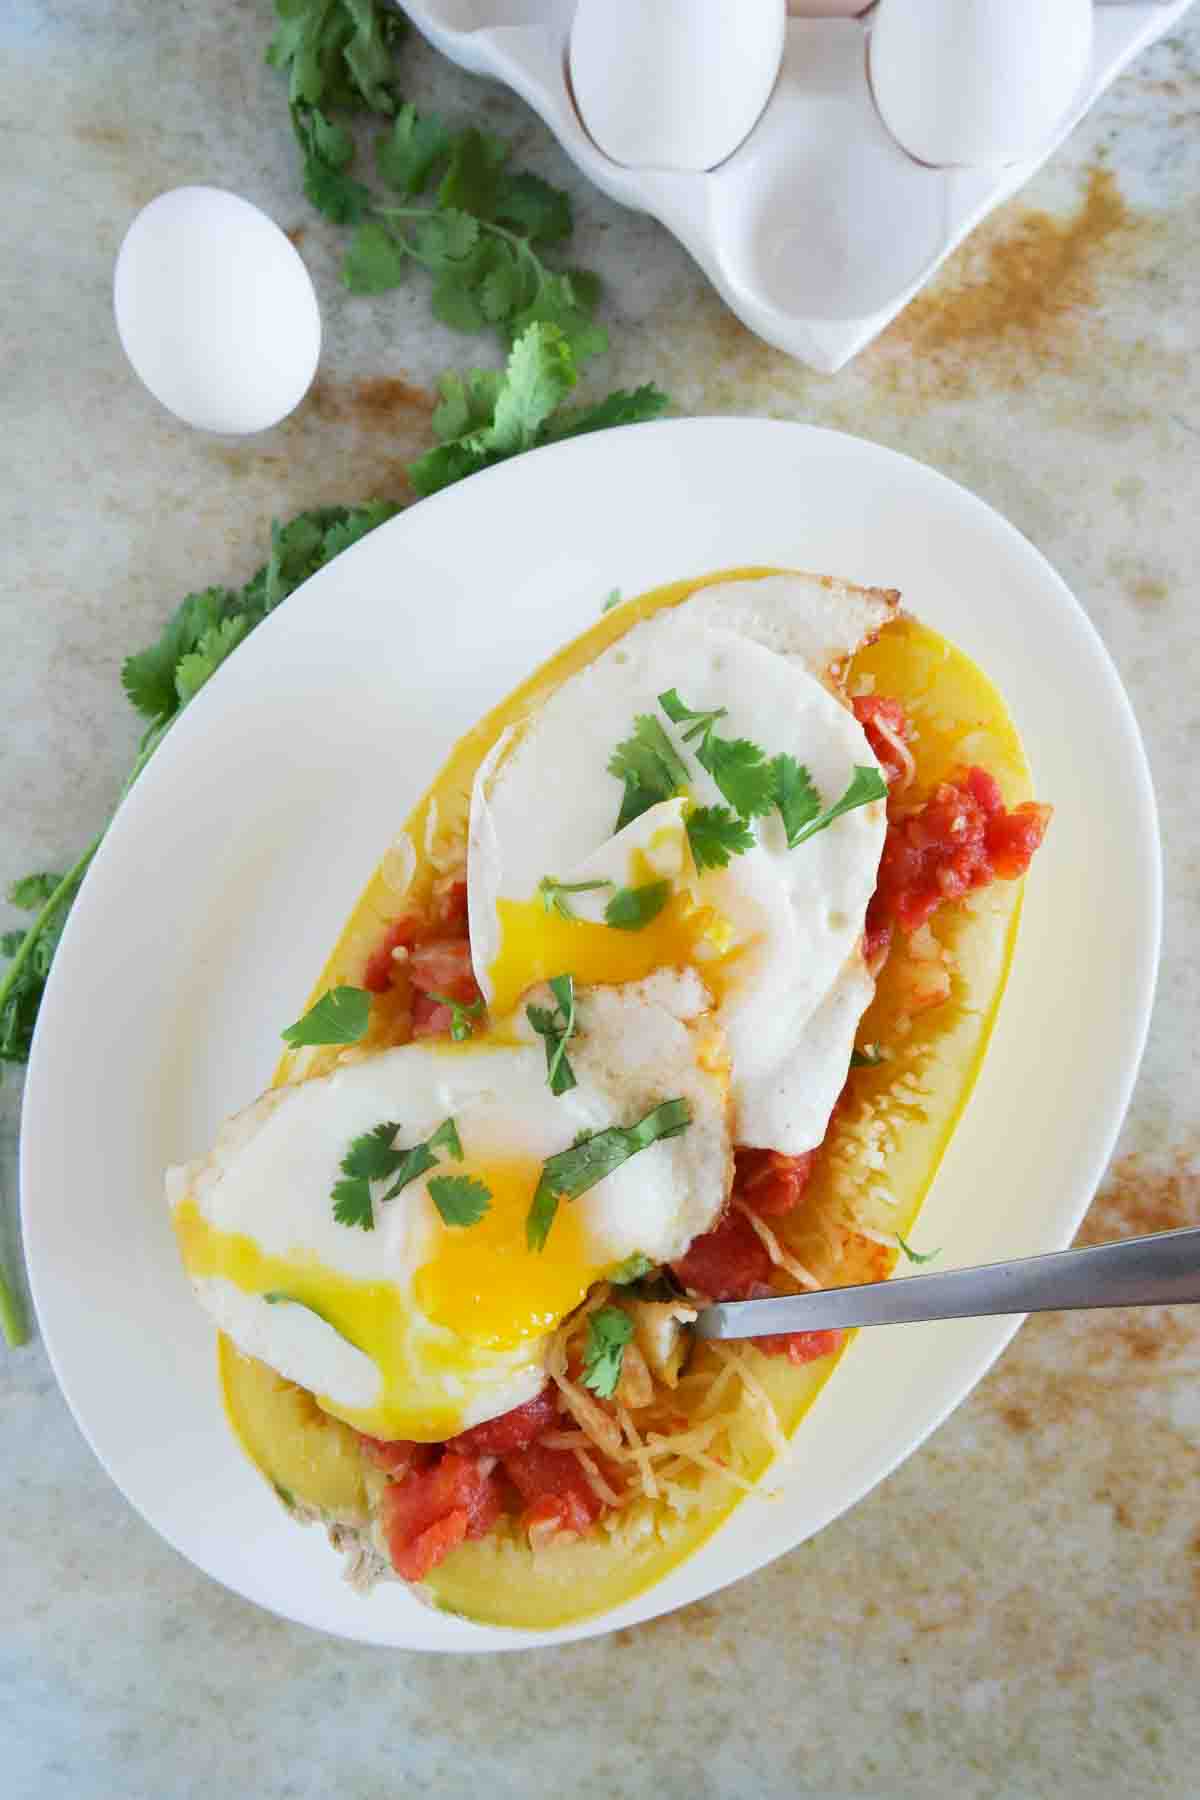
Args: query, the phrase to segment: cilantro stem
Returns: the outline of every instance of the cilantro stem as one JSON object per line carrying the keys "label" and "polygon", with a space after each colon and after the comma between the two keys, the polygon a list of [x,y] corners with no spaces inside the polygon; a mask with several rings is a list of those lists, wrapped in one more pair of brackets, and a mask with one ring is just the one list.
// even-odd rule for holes
{"label": "cilantro stem", "polygon": [[36,941],[70,892],[81,881],[105,834],[101,833],[58,884],[33,920],[0,982],[0,1014],[4,1007],[21,971],[32,954]]}
{"label": "cilantro stem", "polygon": [[5,1270],[0,1265],[0,1326],[7,1346],[11,1349],[19,1348],[28,1342],[30,1334],[24,1308]]}

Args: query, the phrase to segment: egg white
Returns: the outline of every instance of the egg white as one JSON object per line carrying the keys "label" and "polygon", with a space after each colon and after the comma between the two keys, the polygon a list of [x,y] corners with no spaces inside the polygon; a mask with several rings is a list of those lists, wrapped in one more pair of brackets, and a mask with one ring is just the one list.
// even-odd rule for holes
{"label": "egg white", "polygon": [[[168,1173],[168,1190],[185,1263],[201,1303],[240,1347],[316,1394],[327,1409],[375,1437],[438,1440],[520,1404],[543,1385],[545,1349],[552,1329],[605,1273],[638,1251],[657,1263],[674,1259],[717,1217],[727,1192],[731,1159],[723,1053],[701,1012],[705,999],[694,980],[669,978],[645,987],[606,991],[583,1002],[569,1052],[578,1085],[557,1098],[548,1090],[545,1049],[525,1020],[510,1036],[456,1045],[424,1041],[348,1061],[327,1076],[271,1091],[226,1126],[210,1155]],[[682,1136],[650,1145],[574,1202],[562,1202],[544,1253],[527,1250],[523,1217],[541,1164],[585,1132],[633,1122],[662,1100],[687,1098],[694,1122]],[[450,1116],[456,1123],[465,1161],[446,1160],[383,1205],[375,1188],[374,1230],[339,1224],[330,1198],[351,1140],[387,1121],[399,1121],[402,1146],[425,1140]],[[494,1189],[492,1215],[474,1227],[445,1225],[430,1198],[429,1179],[465,1170]],[[498,1245],[501,1191],[513,1168],[519,1173],[511,1233]]]}
{"label": "egg white", "polygon": [[[716,729],[726,738],[748,737],[770,756],[785,751],[806,766],[826,806],[841,796],[857,766],[876,766],[862,727],[820,677],[835,651],[846,656],[870,621],[886,616],[886,602],[842,601],[839,589],[801,577],[773,577],[708,589],[680,607],[642,622],[559,688],[479,772],[472,799],[468,884],[475,975],[487,994],[517,992],[534,921],[514,949],[514,908],[535,904],[544,875],[568,883],[602,877],[621,886],[633,882],[658,847],[666,868],[684,834],[684,801],[665,801],[616,834],[622,784],[606,770],[612,751],[642,713],[657,716],[689,769],[687,801],[704,807],[726,804],[716,783],[662,712],[656,696],[672,687],[692,710],[726,709]],[[857,1023],[874,990],[860,952],[866,907],[874,888],[886,828],[885,805],[877,801],[848,813],[792,851],[777,813],[754,822],[755,847],[720,869],[697,874],[688,856],[671,879],[710,920],[696,941],[663,939],[662,955],[686,960],[711,986],[731,1058],[735,1141],[799,1154],[820,1142],[845,1076]],[[611,889],[568,897],[578,919],[596,927]],[[630,953],[629,934],[612,932],[613,955],[624,964]],[[559,956],[570,957],[570,937],[551,921]],[[604,960],[591,954],[592,980]]]}

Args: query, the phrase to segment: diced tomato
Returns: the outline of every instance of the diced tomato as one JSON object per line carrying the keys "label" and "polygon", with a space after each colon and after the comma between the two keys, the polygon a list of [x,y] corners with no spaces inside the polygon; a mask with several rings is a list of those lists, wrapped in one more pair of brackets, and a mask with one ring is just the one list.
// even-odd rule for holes
{"label": "diced tomato", "polygon": [[796,1156],[768,1150],[740,1148],[736,1152],[734,1191],[762,1217],[782,1216],[797,1206],[811,1176],[816,1154],[813,1150]]}
{"label": "diced tomato", "polygon": [[829,1355],[839,1348],[845,1334],[842,1330],[818,1330],[771,1335],[752,1340],[760,1350],[769,1355],[786,1356],[790,1362],[797,1366]]}
{"label": "diced tomato", "polygon": [[419,922],[409,916],[393,922],[387,929],[379,944],[368,959],[362,983],[370,992],[381,993],[390,989],[396,970],[396,965],[392,952],[398,947],[411,948],[419,931]]}
{"label": "diced tomato", "polygon": [[561,1528],[582,1534],[589,1530],[606,1509],[605,1504],[592,1490],[578,1461],[569,1450],[556,1450],[533,1444],[502,1456],[502,1467],[526,1503],[525,1526],[554,1522]]}
{"label": "diced tomato", "polygon": [[963,784],[986,815],[993,815],[1004,811],[1002,792],[996,779],[987,771],[977,766],[973,766],[967,771]]}
{"label": "diced tomato", "polygon": [[480,997],[472,969],[470,947],[467,939],[438,939],[417,946],[411,953],[408,964],[413,990],[427,994],[435,994],[463,1004],[471,1004]]}
{"label": "diced tomato", "polygon": [[414,1537],[398,1547],[390,1535],[388,1540],[394,1568],[406,1581],[421,1582],[454,1549],[466,1540],[470,1531],[470,1516],[467,1508],[455,1508]]}
{"label": "diced tomato", "polygon": [[902,704],[893,698],[877,695],[855,697],[852,703],[854,713],[864,732],[889,784],[912,770],[911,758],[906,759],[897,748],[896,740],[905,745],[911,737],[911,727]]}
{"label": "diced tomato", "polygon": [[1052,811],[1049,806],[1026,801],[1010,811],[1003,811],[988,820],[986,838],[988,854],[994,873],[1002,879],[1016,879],[1027,871],[1033,855],[1043,842]]}
{"label": "diced tomato", "polygon": [[558,1421],[557,1393],[552,1385],[547,1385],[542,1392],[526,1403],[494,1419],[469,1429],[449,1441],[449,1448],[470,1455],[503,1455],[529,1447]]}
{"label": "diced tomato", "polygon": [[863,940],[863,955],[868,971],[877,977],[889,954],[893,933],[893,926],[884,913],[879,894],[875,893],[868,904],[866,915]]}
{"label": "diced tomato", "polygon": [[771,1258],[743,1212],[729,1209],[713,1230],[694,1239],[684,1256],[672,1265],[676,1277],[689,1289],[715,1300],[735,1300],[762,1297],[770,1292]]}
{"label": "diced tomato", "polygon": [[957,781],[940,783],[922,807],[909,817],[889,823],[875,895],[868,916],[869,922],[890,918],[910,934],[924,924],[944,901],[954,901],[998,878],[1011,879],[1024,873],[1045,834],[1052,809],[1027,802],[1010,812],[1004,808],[996,780],[982,769],[972,767]]}
{"label": "diced tomato", "polygon": [[452,883],[438,904],[438,917],[441,928],[446,936],[460,936],[465,938],[468,934],[468,892],[466,880],[460,880]]}
{"label": "diced tomato", "polygon": [[374,1465],[395,1477],[409,1472],[426,1468],[436,1457],[440,1446],[401,1440],[389,1441],[377,1439],[366,1434],[359,1434],[363,1452]]}
{"label": "diced tomato", "polygon": [[434,1466],[407,1474],[401,1481],[388,1484],[382,1497],[382,1524],[395,1570],[406,1580],[421,1580],[453,1548],[465,1538],[483,1538],[503,1511],[502,1490],[493,1472],[485,1472],[470,1458],[452,1451],[444,1454]]}
{"label": "diced tomato", "polygon": [[418,992],[413,995],[411,1018],[412,1034],[414,1038],[450,1035],[454,1016],[452,1008],[432,1000],[428,994]]}

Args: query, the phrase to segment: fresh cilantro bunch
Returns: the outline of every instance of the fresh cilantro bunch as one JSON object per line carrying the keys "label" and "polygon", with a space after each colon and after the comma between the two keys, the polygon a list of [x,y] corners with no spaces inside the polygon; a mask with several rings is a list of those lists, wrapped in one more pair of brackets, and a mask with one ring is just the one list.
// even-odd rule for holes
{"label": "fresh cilantro bunch", "polygon": [[[398,510],[388,502],[373,502],[357,508],[333,507],[304,512],[285,525],[273,525],[270,557],[242,589],[210,588],[188,596],[171,616],[155,644],[125,660],[121,677],[128,698],[146,723],[136,759],[119,796],[124,797],[173,722],[234,648],[303,580]],[[29,924],[0,936],[0,952],[9,962],[0,980],[0,1062],[24,1063],[28,1058],[39,1008],[52,961],[72,904],[102,838],[102,831],[65,875],[36,872],[9,885],[8,902],[33,915]],[[26,1331],[14,1293],[0,1270],[0,1325],[9,1344],[24,1342]]]}
{"label": "fresh cilantro bunch", "polygon": [[[569,196],[530,172],[512,172],[504,140],[474,126],[452,131],[439,116],[399,102],[392,51],[402,22],[381,0],[276,0],[279,23],[266,60],[288,74],[290,115],[303,157],[303,184],[307,199],[335,223],[356,228],[343,263],[343,281],[354,293],[375,294],[400,286],[414,266],[433,276],[432,311],[445,325],[472,334],[495,328],[511,344],[535,321],[557,326],[580,361],[607,348],[607,332],[593,320],[600,289],[598,277],[585,270],[551,270],[539,253],[571,236],[573,220]],[[365,111],[388,119],[372,145],[375,171],[386,193],[374,192],[352,172],[358,159],[355,139],[333,114]]]}

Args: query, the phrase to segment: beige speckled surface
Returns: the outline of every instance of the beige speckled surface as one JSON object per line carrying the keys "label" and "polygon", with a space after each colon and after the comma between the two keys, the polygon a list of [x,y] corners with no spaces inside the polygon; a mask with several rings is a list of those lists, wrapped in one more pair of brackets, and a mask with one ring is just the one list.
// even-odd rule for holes
{"label": "beige speckled surface", "polygon": [[[39,1347],[1,1358],[0,1783],[13,1800],[129,1796],[642,1795],[1194,1795],[1200,1735],[1195,1675],[1200,1608],[1200,1323],[1178,1310],[1036,1320],[933,1441],[847,1517],[783,1561],[683,1615],[558,1653],[444,1663],[334,1644],[257,1612],[190,1570],[145,1527],[103,1476],[66,1412]],[[0,507],[3,872],[68,860],[102,819],[129,761],[136,729],[118,694],[117,665],[196,581],[243,580],[262,555],[269,517],[316,501],[402,493],[402,462],[427,437],[426,385],[443,366],[493,355],[432,325],[422,282],[383,300],[349,300],[336,285],[336,236],[302,201],[278,83],[260,64],[269,0],[222,0],[187,8],[144,0],[9,0],[0,17],[0,126],[7,155],[0,284],[0,380],[6,429]],[[578,260],[604,272],[615,345],[592,384],[658,379],[685,410],[765,413],[832,424],[905,449],[968,484],[1008,515],[1056,564],[1090,611],[1126,680],[1146,734],[1162,806],[1168,899],[1162,993],[1118,1163],[1084,1230],[1092,1239],[1199,1219],[1197,1064],[1200,851],[1193,795],[1199,682],[1194,595],[1200,408],[1195,301],[1200,275],[1200,18],[1137,63],[1041,175],[877,344],[837,378],[814,376],[748,336],[659,229],[585,191],[519,103],[408,48],[408,92],[516,134],[522,159],[576,192]],[[179,429],[134,382],[115,342],[108,297],[113,254],[131,212],[161,188],[191,179],[230,184],[303,233],[328,331],[318,392],[278,431],[235,447]],[[18,1087],[0,1089],[6,1234],[11,1231]]]}

